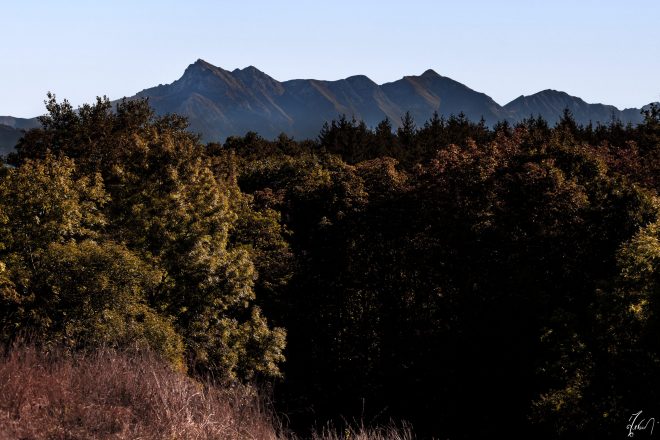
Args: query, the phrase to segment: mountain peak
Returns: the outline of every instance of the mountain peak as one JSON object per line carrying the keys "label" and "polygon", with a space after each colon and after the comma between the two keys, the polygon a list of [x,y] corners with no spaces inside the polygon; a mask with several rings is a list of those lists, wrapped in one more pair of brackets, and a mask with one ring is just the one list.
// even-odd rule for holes
{"label": "mountain peak", "polygon": [[188,66],[184,72],[184,76],[193,73],[199,73],[207,71],[212,71],[218,69],[217,67],[209,63],[202,59],[198,59],[198,60]]}
{"label": "mountain peak", "polygon": [[199,57],[191,66],[201,67],[206,68],[214,68],[217,66],[215,66],[200,58]]}
{"label": "mountain peak", "polygon": [[[561,102],[569,103],[573,105],[587,105],[587,103],[581,98],[571,95],[566,92],[552,89],[547,89],[542,91],[528,97],[529,98],[536,99],[557,100]],[[594,104],[597,105],[602,105],[600,104]]]}
{"label": "mountain peak", "polygon": [[245,76],[254,77],[266,77],[271,78],[267,74],[255,67],[251,65],[242,69],[238,68],[234,69],[231,73],[235,75],[237,74],[242,77],[247,77]]}
{"label": "mountain peak", "polygon": [[370,79],[370,78],[365,75],[354,75],[349,77],[348,78],[347,76],[346,81],[353,84],[357,84],[373,86],[377,86],[377,84]]}
{"label": "mountain peak", "polygon": [[634,123],[642,122],[642,118],[637,109],[621,111],[614,106],[595,103],[587,103],[581,98],[570,95],[566,92],[550,89],[546,89],[528,96],[521,96],[503,106],[515,120],[531,116],[541,116],[551,125],[557,123],[561,118],[566,108],[570,109],[576,122],[581,124],[596,123],[609,123],[614,120],[620,120],[625,123],[629,122]]}
{"label": "mountain peak", "polygon": [[232,77],[238,80],[248,88],[254,91],[259,90],[268,94],[270,93],[281,94],[283,91],[281,84],[270,76],[251,65],[242,69],[236,68],[231,73]]}
{"label": "mountain peak", "polygon": [[[552,89],[546,89],[536,93],[535,95],[549,96],[554,95],[567,96],[571,96],[565,92]],[[530,95],[533,96],[535,96],[534,95]]]}
{"label": "mountain peak", "polygon": [[196,60],[193,64],[197,66],[202,66],[215,67],[210,63],[200,58],[197,58],[197,62]]}
{"label": "mountain peak", "polygon": [[237,69],[239,70],[252,73],[256,73],[263,74],[263,72],[259,70],[259,69],[252,65],[250,65],[242,69]]}
{"label": "mountain peak", "polygon": [[[621,111],[612,106],[592,104],[561,91],[546,89],[527,96],[522,95],[502,107],[485,94],[476,91],[429,68],[420,75],[405,76],[399,80],[379,85],[364,75],[354,75],[347,78],[329,81],[306,79],[298,79],[279,82],[252,65],[230,71],[214,65],[200,58],[187,67],[183,76],[172,83],[149,88],[138,93],[134,98],[149,98],[156,114],[178,113],[188,118],[191,130],[201,134],[206,141],[218,141],[231,135],[241,135],[248,131],[258,131],[263,137],[273,138],[283,132],[301,138],[314,138],[324,123],[342,114],[352,115],[365,121],[368,126],[375,126],[386,117],[395,124],[408,110],[420,125],[436,112],[444,116],[456,115],[462,112],[474,121],[484,118],[490,126],[503,119],[513,122],[540,115],[552,125],[562,117],[565,108],[570,108],[577,123],[610,123],[615,117],[625,122],[637,123],[643,120],[639,109],[628,109]],[[40,125],[37,119],[25,120],[0,116],[0,128],[6,131],[36,127]],[[0,153],[3,146],[0,138]]]}
{"label": "mountain peak", "polygon": [[139,96],[152,98],[151,102],[158,114],[179,113],[189,118],[191,130],[202,133],[205,140],[220,140],[230,135],[239,135],[248,131],[257,131],[264,137],[274,137],[283,132],[301,138],[314,137],[324,122],[329,121],[341,114],[353,115],[370,126],[375,126],[386,117],[395,122],[407,111],[420,123],[428,119],[436,111],[443,116],[456,115],[462,112],[475,122],[483,117],[490,126],[501,120],[518,121],[533,115],[541,115],[552,124],[562,116],[564,108],[570,107],[579,123],[611,121],[613,114],[625,121],[635,122],[641,119],[634,109],[625,114],[616,112],[614,107],[587,104],[580,99],[556,90],[547,89],[528,96],[520,96],[503,108],[489,97],[431,69],[427,69],[421,74],[406,76],[399,80],[379,85],[364,75],[359,74],[331,81],[297,79],[279,82],[252,65],[230,70],[217,67],[202,59],[190,64],[182,78],[169,85],[142,91]]}
{"label": "mountain peak", "polygon": [[420,76],[425,77],[439,77],[440,75],[432,69],[428,69]]}

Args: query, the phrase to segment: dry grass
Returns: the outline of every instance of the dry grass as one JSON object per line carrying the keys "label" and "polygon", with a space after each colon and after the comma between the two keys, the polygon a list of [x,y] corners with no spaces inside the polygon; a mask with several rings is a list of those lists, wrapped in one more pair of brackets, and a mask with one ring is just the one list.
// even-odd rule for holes
{"label": "dry grass", "polygon": [[22,347],[11,351],[0,363],[0,439],[190,439],[278,439],[274,422],[253,389],[246,387],[221,388],[201,384],[172,369],[149,354],[125,354],[107,350],[72,358],[58,354],[45,355],[30,347]]}
{"label": "dry grass", "polygon": [[[168,440],[207,439],[230,440],[283,440],[296,438],[282,433],[281,425],[253,388],[245,386],[221,387],[198,382],[173,369],[150,354],[117,352],[106,350],[72,356],[66,356],[56,351],[46,354],[30,346],[23,346],[14,349],[4,356],[0,356],[0,440],[80,440],[85,439]],[[363,428],[354,430],[336,431],[329,429],[312,436],[313,440],[410,440],[414,437],[405,425],[401,430],[394,427],[369,430]]]}
{"label": "dry grass", "polygon": [[394,424],[388,426],[370,429],[365,427],[351,428],[340,431],[333,428],[325,429],[320,433],[312,435],[312,440],[415,440],[411,427],[404,423],[400,428]]}

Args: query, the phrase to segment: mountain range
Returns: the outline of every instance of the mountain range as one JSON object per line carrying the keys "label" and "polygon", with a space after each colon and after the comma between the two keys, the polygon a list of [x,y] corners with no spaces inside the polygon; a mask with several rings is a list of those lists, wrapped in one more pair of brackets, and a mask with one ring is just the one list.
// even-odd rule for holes
{"label": "mountain range", "polygon": [[8,116],[0,116],[0,156],[4,156],[13,150],[14,147],[22,136],[24,131],[33,128],[39,127],[40,125],[37,118],[26,119],[22,118],[16,118]]}
{"label": "mountain range", "polygon": [[[462,113],[475,122],[482,118],[489,126],[501,121],[516,122],[531,116],[541,116],[552,125],[557,122],[567,107],[579,124],[608,123],[615,119],[635,124],[643,121],[640,109],[620,110],[611,105],[589,104],[579,98],[554,90],[545,90],[529,96],[521,96],[502,107],[487,95],[476,91],[450,78],[442,76],[430,69],[418,76],[406,76],[399,80],[379,85],[364,75],[358,75],[335,81],[308,79],[297,79],[280,82],[252,66],[231,71],[220,68],[200,59],[187,68],[181,78],[172,83],[143,90],[129,99],[147,98],[157,114],[175,113],[188,117],[191,131],[201,134],[204,141],[222,141],[231,135],[242,135],[249,131],[254,131],[267,138],[273,138],[283,132],[298,139],[316,137],[324,123],[343,115],[365,121],[371,128],[388,117],[394,127],[398,126],[405,112],[409,112],[418,124],[423,124],[436,111],[445,117]],[[0,155],[12,149],[23,130],[38,126],[37,120],[6,117],[0,117]]]}

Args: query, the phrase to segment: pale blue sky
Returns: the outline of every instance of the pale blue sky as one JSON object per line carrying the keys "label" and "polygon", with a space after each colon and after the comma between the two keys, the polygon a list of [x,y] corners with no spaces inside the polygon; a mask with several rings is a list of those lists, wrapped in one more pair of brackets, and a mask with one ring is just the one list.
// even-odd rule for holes
{"label": "pale blue sky", "polygon": [[584,98],[588,102],[602,102],[625,108],[660,100],[660,0],[598,1],[423,1],[283,1],[279,2],[190,0],[186,1],[1,0],[0,33],[2,44],[0,60],[0,114],[27,117],[44,113],[43,101],[48,90],[78,105],[104,94],[114,99],[179,78],[187,66],[198,58],[228,69],[253,65],[278,80],[298,78],[337,79],[364,73],[378,83],[389,82],[430,68],[489,95],[502,105],[520,95],[551,88]]}

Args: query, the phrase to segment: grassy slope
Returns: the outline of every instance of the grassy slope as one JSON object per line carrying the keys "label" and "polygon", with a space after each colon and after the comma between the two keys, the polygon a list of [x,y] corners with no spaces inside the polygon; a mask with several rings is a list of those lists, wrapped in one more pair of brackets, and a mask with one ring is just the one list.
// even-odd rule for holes
{"label": "grassy slope", "polygon": [[[160,439],[216,439],[293,440],[293,436],[282,433],[281,425],[253,388],[246,386],[221,387],[196,381],[168,366],[151,355],[139,352],[123,353],[106,350],[84,355],[69,356],[55,350],[46,355],[33,347],[17,347],[0,358],[0,423],[0,440],[19,439]],[[337,432],[330,430],[310,436],[316,440],[409,440],[413,438],[408,429],[383,428],[369,431],[362,430]]]}

